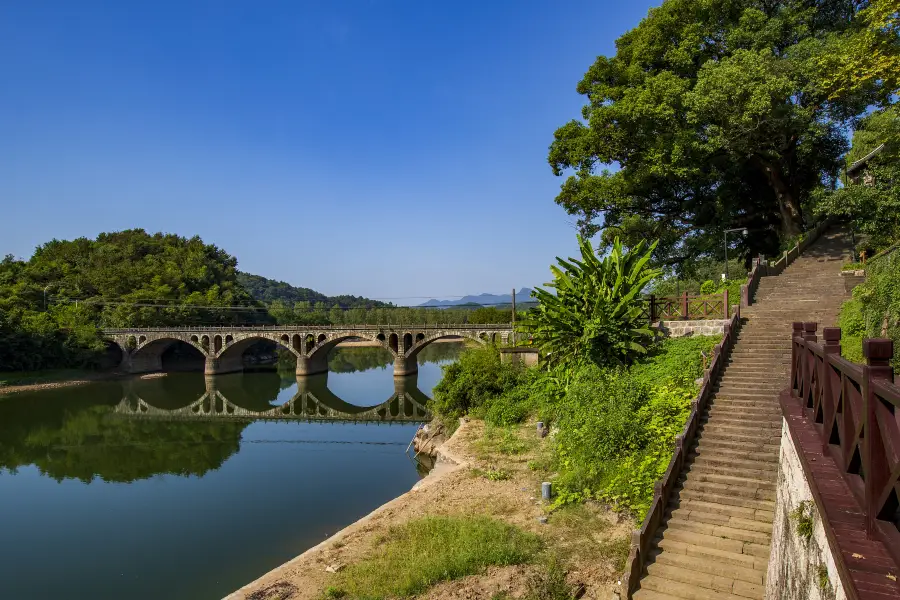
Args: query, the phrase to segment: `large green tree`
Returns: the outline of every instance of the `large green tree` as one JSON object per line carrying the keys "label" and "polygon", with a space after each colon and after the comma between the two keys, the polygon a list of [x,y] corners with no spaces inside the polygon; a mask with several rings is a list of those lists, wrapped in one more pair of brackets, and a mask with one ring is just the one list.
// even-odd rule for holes
{"label": "large green tree", "polygon": [[556,200],[578,219],[585,234],[603,229],[607,245],[617,235],[630,245],[641,239],[661,239],[655,257],[668,265],[679,265],[687,259],[719,250],[724,228],[748,227],[754,234],[739,240],[741,254],[776,253],[782,239],[799,234],[805,226],[804,207],[816,187],[836,182],[841,157],[848,147],[841,128],[869,105],[886,101],[886,90],[876,83],[835,96],[822,83],[821,55],[834,47],[835,40],[849,35],[862,3],[855,0],[667,0],[616,42],[616,55],[598,57],[576,89],[588,99],[580,120],[574,120],[557,129],[548,157],[555,175],[569,174]]}

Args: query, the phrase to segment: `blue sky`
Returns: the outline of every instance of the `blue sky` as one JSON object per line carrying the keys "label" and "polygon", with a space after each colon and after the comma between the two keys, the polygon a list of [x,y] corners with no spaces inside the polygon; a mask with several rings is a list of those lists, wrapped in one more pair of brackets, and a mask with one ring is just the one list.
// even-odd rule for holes
{"label": "blue sky", "polygon": [[545,159],[554,129],[579,115],[583,101],[574,88],[597,54],[613,54],[615,38],[640,22],[651,2],[452,1],[236,2],[232,1],[78,2],[4,2],[0,11],[0,253],[26,257],[42,242],[135,227],[201,237],[238,257],[240,269],[332,294],[351,293],[380,298],[447,297],[544,283],[554,256],[576,252],[572,219],[553,201],[562,180],[553,176]]}

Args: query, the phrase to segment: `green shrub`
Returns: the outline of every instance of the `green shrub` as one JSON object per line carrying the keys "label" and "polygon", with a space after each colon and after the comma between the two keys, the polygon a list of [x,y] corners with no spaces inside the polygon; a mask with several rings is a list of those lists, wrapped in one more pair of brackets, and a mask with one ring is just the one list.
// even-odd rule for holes
{"label": "green shrub", "polygon": [[501,363],[499,350],[491,345],[464,350],[457,362],[442,367],[443,376],[440,382],[434,389],[434,398],[432,402],[432,410],[446,417],[457,418],[481,408],[484,404],[503,395],[524,381],[525,373],[523,368]]}
{"label": "green shrub", "polygon": [[522,328],[532,336],[547,364],[573,365],[588,360],[601,364],[626,364],[645,352],[654,335],[647,327],[642,292],[661,272],[648,266],[656,242],[648,246],[642,241],[631,249],[625,249],[617,238],[609,253],[599,259],[589,241],[579,236],[580,258],[565,260],[558,258],[559,267],[550,266],[555,279],[549,285],[555,293],[538,288],[533,292],[540,304],[528,312]]}
{"label": "green shrub", "polygon": [[534,411],[537,404],[531,386],[524,382],[508,390],[500,396],[488,399],[483,406],[479,416],[492,425],[503,426],[513,425],[525,421]]}
{"label": "green shrub", "polygon": [[539,538],[516,527],[488,517],[425,517],[392,529],[386,542],[379,545],[373,556],[350,566],[338,574],[332,589],[345,593],[343,597],[361,600],[375,600],[419,594],[438,582],[456,579],[481,572],[488,566],[521,564],[532,560],[542,546]]}
{"label": "green shrub", "polygon": [[707,363],[712,358],[714,346],[722,340],[721,334],[712,336],[690,336],[665,339],[652,349],[648,357],[632,366],[632,375],[646,385],[661,385],[669,383],[684,387],[694,387],[694,381],[703,375],[703,361],[701,353],[705,353],[709,357]]}
{"label": "green shrub", "polygon": [[855,362],[863,362],[861,346],[863,338],[880,337],[887,337],[893,340],[895,353],[893,363],[895,367],[900,367],[900,250],[896,250],[868,263],[866,271],[866,281],[853,289],[853,298],[842,306],[839,322],[842,332],[842,355]]}
{"label": "green shrub", "polygon": [[708,295],[716,293],[717,287],[715,281],[711,280],[706,280],[701,284],[700,289],[700,293],[704,295]]}

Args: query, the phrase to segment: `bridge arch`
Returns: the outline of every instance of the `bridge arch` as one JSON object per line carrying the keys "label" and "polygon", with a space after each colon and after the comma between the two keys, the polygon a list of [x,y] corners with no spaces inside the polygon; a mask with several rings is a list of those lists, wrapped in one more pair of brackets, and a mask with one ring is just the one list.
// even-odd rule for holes
{"label": "bridge arch", "polygon": [[242,358],[245,351],[255,344],[262,341],[273,342],[279,347],[298,357],[303,354],[294,349],[289,336],[285,335],[267,335],[256,333],[248,333],[243,335],[237,334],[234,340],[212,355],[218,360],[217,371],[221,373],[243,370],[243,362]]}
{"label": "bridge arch", "polygon": [[437,340],[450,338],[457,339],[461,341],[470,340],[484,344],[488,343],[486,334],[482,337],[474,333],[468,334],[461,332],[445,331],[447,332],[438,332],[431,335],[426,335],[421,333],[416,336],[415,342],[402,356],[407,359],[413,359],[417,357],[420,351],[433,342]]}
{"label": "bridge arch", "polygon": [[[137,373],[159,371],[163,369],[162,359],[164,353],[176,344],[184,344],[193,348],[205,359],[209,356],[208,351],[199,343],[190,337],[168,336],[162,336],[151,339],[146,336],[142,335],[138,337],[128,336],[124,344],[118,341],[116,342],[123,351],[123,362],[127,362],[128,370]],[[136,345],[129,351],[128,347],[132,345],[132,339]]]}

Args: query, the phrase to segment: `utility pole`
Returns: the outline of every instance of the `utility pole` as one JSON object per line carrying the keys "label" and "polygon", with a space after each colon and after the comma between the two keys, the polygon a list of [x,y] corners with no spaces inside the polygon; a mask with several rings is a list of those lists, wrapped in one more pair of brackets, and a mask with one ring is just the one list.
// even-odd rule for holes
{"label": "utility pole", "polygon": [[513,341],[513,345],[516,345],[515,325],[516,319],[516,291],[514,287],[512,290],[512,303],[511,318]]}

